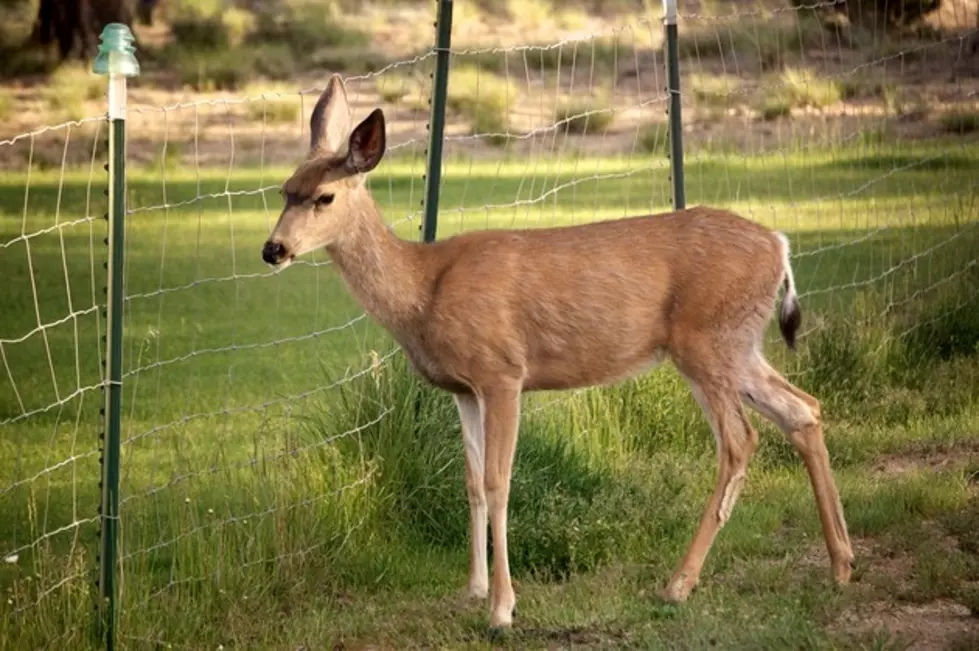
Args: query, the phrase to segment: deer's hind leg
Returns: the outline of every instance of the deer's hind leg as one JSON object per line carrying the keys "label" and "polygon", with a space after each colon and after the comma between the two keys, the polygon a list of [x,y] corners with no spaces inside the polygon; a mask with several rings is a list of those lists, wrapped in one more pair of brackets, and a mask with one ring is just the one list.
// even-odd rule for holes
{"label": "deer's hind leg", "polygon": [[752,363],[743,380],[741,394],[747,403],[783,430],[804,461],[812,486],[831,563],[834,579],[839,583],[847,583],[851,577],[853,554],[842,506],[831,468],[822,428],[819,401],[790,383],[766,362],[760,354],[752,356]]}
{"label": "deer's hind leg", "polygon": [[726,378],[692,375],[688,371],[685,375],[698,402],[703,409],[715,436],[718,456],[718,473],[716,485],[689,548],[677,568],[664,593],[666,599],[679,602],[685,600],[697,583],[706,557],[719,530],[728,520],[745,481],[748,463],[757,448],[758,436],[746,417],[737,389]]}

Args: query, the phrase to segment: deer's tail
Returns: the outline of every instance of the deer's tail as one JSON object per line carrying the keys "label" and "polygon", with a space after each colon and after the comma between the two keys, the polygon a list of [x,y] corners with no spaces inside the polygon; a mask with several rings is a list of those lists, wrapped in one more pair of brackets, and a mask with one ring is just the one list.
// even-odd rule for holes
{"label": "deer's tail", "polygon": [[782,299],[778,320],[780,331],[789,348],[794,350],[796,335],[802,321],[802,314],[797,294],[790,258],[790,246],[788,238],[782,233],[776,233],[782,245],[782,267],[783,275],[782,282],[785,292]]}

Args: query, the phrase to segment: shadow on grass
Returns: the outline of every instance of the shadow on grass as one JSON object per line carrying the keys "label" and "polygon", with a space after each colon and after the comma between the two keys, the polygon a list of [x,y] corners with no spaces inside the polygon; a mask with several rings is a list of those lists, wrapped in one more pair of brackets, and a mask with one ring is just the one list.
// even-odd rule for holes
{"label": "shadow on grass", "polygon": [[[275,276],[265,273],[257,254],[266,226],[262,219],[229,220],[227,196],[208,201],[200,232],[196,207],[168,215],[137,213],[130,221],[127,279],[126,400],[123,567],[128,578],[127,604],[132,613],[151,613],[161,627],[188,599],[208,604],[187,630],[204,631],[227,609],[225,594],[262,595],[272,603],[285,603],[317,583],[335,590],[424,584],[424,570],[405,571],[406,557],[432,548],[450,556],[463,554],[468,527],[457,418],[447,396],[420,386],[398,361],[325,391],[348,368],[369,368],[367,352],[390,343],[365,321],[348,323],[360,313],[329,266],[303,266]],[[877,427],[935,414],[955,415],[976,405],[979,376],[976,365],[979,232],[971,214],[958,227],[943,213],[937,222],[901,228],[887,225],[791,233],[807,334],[797,356],[772,355],[799,385],[821,397],[829,419]],[[693,399],[666,368],[638,381],[575,396],[557,395],[558,404],[527,412],[516,463],[511,524],[514,574],[544,581],[589,571],[618,559],[676,558],[691,532],[713,473],[711,438]],[[94,518],[98,495],[98,391],[4,428],[0,475],[11,488],[0,494],[0,552],[19,550],[18,562],[3,566],[0,585],[14,589],[19,604],[38,600],[56,610],[84,597],[96,541]],[[20,338],[42,324],[99,304],[101,283],[89,224],[35,237],[0,250],[7,291],[0,296],[3,338]],[[93,312],[27,337],[23,342],[4,342],[5,363],[11,371],[0,392],[0,419],[12,418],[99,380],[99,324]],[[447,204],[477,205],[487,197],[461,181],[446,188]],[[773,472],[796,461],[786,445],[765,447],[759,464]],[[750,178],[774,197],[791,197],[775,168]],[[31,186],[38,216],[57,204],[37,186]],[[262,208],[257,197],[232,198],[233,214]],[[913,201],[907,179],[896,174],[887,191]],[[626,192],[625,186],[595,183],[595,198]],[[179,181],[169,200],[196,194],[196,185]],[[520,194],[518,179],[483,180]],[[82,187],[66,187],[62,205],[78,199]],[[15,237],[20,227],[5,222],[3,242]],[[17,214],[10,193],[0,191],[5,210]],[[152,187],[135,183],[130,189],[136,196]]]}

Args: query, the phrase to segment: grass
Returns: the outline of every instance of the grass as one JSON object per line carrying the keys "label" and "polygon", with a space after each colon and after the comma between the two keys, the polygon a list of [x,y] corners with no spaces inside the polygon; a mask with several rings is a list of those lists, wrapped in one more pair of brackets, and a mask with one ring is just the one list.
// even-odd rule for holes
{"label": "grass", "polygon": [[[791,356],[770,332],[767,347],[775,364],[823,401],[830,451],[858,552],[858,581],[843,591],[830,586],[807,476],[788,444],[767,424],[741,501],[713,547],[700,588],[683,607],[665,605],[655,596],[688,542],[714,480],[713,440],[692,396],[669,367],[611,389],[527,397],[512,490],[510,541],[520,612],[509,646],[520,648],[581,647],[870,648],[886,632],[849,630],[842,615],[874,605],[956,599],[968,605],[979,562],[975,451],[979,449],[979,327],[975,307],[979,215],[973,186],[976,152],[953,139],[944,144],[888,143],[752,157],[698,156],[687,163],[687,203],[723,204],[790,233],[805,317],[800,351]],[[264,648],[385,647],[485,648],[485,605],[464,603],[453,595],[465,581],[467,516],[458,425],[450,399],[414,381],[384,335],[365,322],[330,265],[299,264],[280,274],[268,274],[256,253],[278,211],[279,197],[254,190],[288,174],[289,169],[168,169],[164,194],[159,169],[131,170],[127,257],[123,473],[123,595],[120,630],[125,645]],[[0,390],[0,421],[63,399],[63,405],[0,428],[0,553],[18,550],[17,562],[0,564],[0,647],[31,648],[57,641],[69,648],[88,648],[98,489],[98,390],[100,323],[104,222],[77,218],[69,207],[86,205],[88,170],[52,170],[24,175],[0,178],[0,266],[8,288],[0,298],[5,375]],[[659,154],[635,159],[448,161],[443,174],[441,235],[488,226],[539,227],[662,209],[668,204],[667,169]],[[390,160],[369,181],[388,220],[397,221],[417,206],[418,161]],[[417,237],[414,223],[397,224],[401,236]],[[911,634],[904,622],[891,633],[897,641]],[[950,538],[958,541],[951,552],[934,554]],[[95,188],[91,213],[103,211]]]}

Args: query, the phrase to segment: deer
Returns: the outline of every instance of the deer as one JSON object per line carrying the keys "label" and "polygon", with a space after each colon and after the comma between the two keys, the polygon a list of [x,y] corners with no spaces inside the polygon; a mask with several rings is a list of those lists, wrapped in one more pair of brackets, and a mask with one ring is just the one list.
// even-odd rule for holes
{"label": "deer", "polygon": [[[277,272],[305,253],[324,248],[345,285],[367,314],[393,337],[413,369],[424,381],[452,395],[460,419],[469,507],[469,575],[462,595],[489,603],[489,633],[510,631],[516,602],[508,561],[507,510],[523,393],[609,385],[632,378],[668,359],[687,382],[714,435],[717,455],[717,482],[688,548],[661,594],[668,602],[684,602],[698,584],[703,565],[718,532],[730,518],[759,439],[744,409],[748,406],[782,430],[802,458],[810,480],[835,583],[849,583],[854,557],[824,438],[819,401],[785,379],[764,359],[763,334],[772,318],[779,289],[784,291],[777,322],[786,344],[793,351],[801,316],[787,236],[726,210],[702,206],[655,214],[539,229],[491,229],[467,232],[430,243],[403,240],[384,222],[366,184],[366,176],[379,165],[386,150],[385,116],[378,107],[354,127],[344,84],[334,73],[311,112],[309,152],[280,188],[285,204],[260,253],[264,262]],[[487,557],[488,529],[492,537],[492,591]]]}

